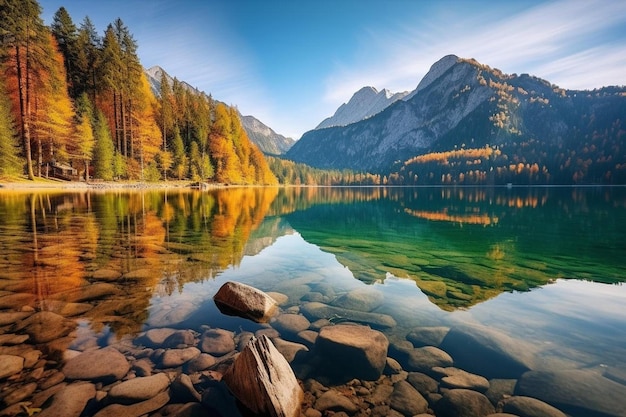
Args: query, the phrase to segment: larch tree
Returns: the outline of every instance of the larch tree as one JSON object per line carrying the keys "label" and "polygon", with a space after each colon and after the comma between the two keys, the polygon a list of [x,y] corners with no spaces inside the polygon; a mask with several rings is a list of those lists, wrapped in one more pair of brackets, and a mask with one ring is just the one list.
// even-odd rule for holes
{"label": "larch tree", "polygon": [[77,146],[76,153],[76,158],[84,162],[84,175],[85,181],[89,181],[89,166],[90,162],[93,158],[95,143],[94,128],[94,110],[92,104],[88,98],[87,93],[83,92],[76,101],[76,106],[75,141]]}

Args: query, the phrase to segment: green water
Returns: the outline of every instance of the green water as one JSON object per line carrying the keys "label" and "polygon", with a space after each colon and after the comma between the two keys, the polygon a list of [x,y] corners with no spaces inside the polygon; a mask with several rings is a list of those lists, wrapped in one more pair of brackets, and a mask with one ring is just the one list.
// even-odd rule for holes
{"label": "green water", "polygon": [[[338,295],[369,285],[384,294],[384,303],[375,311],[393,316],[398,326],[383,331],[391,338],[401,338],[415,326],[453,326],[460,323],[483,326],[534,345],[539,358],[560,367],[621,366],[626,350],[626,244],[626,188],[248,188],[204,192],[179,190],[128,192],[40,193],[0,192],[0,291],[4,295],[14,293],[29,294],[26,303],[43,310],[53,301],[81,292],[85,311],[73,317],[80,323],[79,339],[64,341],[64,348],[79,348],[88,342],[100,344],[156,326],[197,328],[203,324],[239,331],[256,325],[220,314],[211,298],[226,280],[243,281],[266,291],[279,291],[290,297],[284,308],[297,308],[315,292]],[[120,290],[100,296],[86,292],[104,282]]]}

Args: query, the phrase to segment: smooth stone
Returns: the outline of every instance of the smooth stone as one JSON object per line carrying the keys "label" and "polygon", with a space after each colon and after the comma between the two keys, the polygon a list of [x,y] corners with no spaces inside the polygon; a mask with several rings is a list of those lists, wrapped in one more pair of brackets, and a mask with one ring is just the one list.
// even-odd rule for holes
{"label": "smooth stone", "polygon": [[390,357],[387,357],[385,367],[383,371],[384,375],[395,375],[400,373],[403,371],[402,367],[398,361]]}
{"label": "smooth stone", "polygon": [[159,393],[165,390],[170,384],[170,379],[164,372],[146,377],[141,377],[130,379],[114,386],[110,390],[107,397],[113,402],[123,404],[130,404],[146,400],[156,396]]}
{"label": "smooth stone", "polygon": [[14,327],[13,331],[22,331],[30,336],[30,340],[36,344],[49,342],[66,336],[74,330],[77,326],[75,322],[55,313],[47,311],[40,311],[21,321]]}
{"label": "smooth stone", "polygon": [[330,304],[334,306],[350,310],[354,310],[366,312],[370,312],[381,306],[384,300],[384,296],[380,291],[370,287],[362,287],[351,291],[339,297]]}
{"label": "smooth stone", "polygon": [[97,413],[96,413],[94,417],[118,417],[122,416],[127,417],[139,417],[150,413],[161,408],[169,402],[170,398],[168,391],[164,391],[152,398],[141,402],[130,405],[112,404],[104,408]]}
{"label": "smooth stone", "polygon": [[8,333],[4,334],[0,334],[0,346],[6,346],[19,345],[23,343],[28,340],[30,336],[26,334],[19,334]]}
{"label": "smooth stone", "polygon": [[394,384],[394,389],[389,400],[390,406],[404,415],[412,416],[421,413],[425,413],[428,409],[428,403],[424,397],[409,383],[405,381],[400,381]]}
{"label": "smooth stone", "polygon": [[178,375],[171,385],[172,395],[176,402],[201,402],[201,396],[195,388],[190,377],[185,373]]}
{"label": "smooth stone", "polygon": [[142,358],[132,363],[131,370],[134,371],[137,377],[147,377],[152,375],[152,370],[154,365],[150,359],[146,358]]}
{"label": "smooth stone", "polygon": [[289,364],[268,337],[264,336],[250,342],[246,347],[236,358],[233,363],[223,376],[223,380],[235,397],[253,413],[263,415],[291,417],[299,417],[304,394]]}
{"label": "smooth stone", "polygon": [[285,358],[289,363],[293,362],[294,360],[300,352],[308,352],[309,350],[305,345],[298,343],[287,341],[280,338],[273,338],[272,341],[277,349]]}
{"label": "smooth stone", "polygon": [[92,274],[92,278],[96,280],[111,281],[115,281],[122,277],[122,273],[120,271],[106,268],[101,269],[97,270]]}
{"label": "smooth stone", "polygon": [[450,330],[448,327],[418,327],[407,333],[406,339],[412,343],[414,347],[434,346],[439,347],[443,340]]}
{"label": "smooth stone", "polygon": [[66,386],[53,395],[51,405],[38,413],[36,417],[79,417],[85,408],[89,400],[96,396],[96,392],[95,385],[87,382],[76,382]]}
{"label": "smooth stone", "polygon": [[0,326],[10,325],[25,319],[33,314],[30,312],[0,312]]}
{"label": "smooth stone", "polygon": [[314,407],[323,413],[325,411],[344,411],[353,414],[357,412],[359,408],[357,404],[354,403],[348,398],[335,389],[330,389],[320,396],[315,402]]}
{"label": "smooth stone", "polygon": [[118,350],[111,348],[104,348],[85,352],[67,361],[62,371],[66,378],[72,380],[87,380],[103,382],[105,383],[120,380],[127,374],[130,369],[130,365],[124,356]]}
{"label": "smooth stone", "polygon": [[256,338],[260,338],[264,335],[271,339],[275,338],[280,337],[280,334],[276,329],[272,328],[263,328],[265,329],[260,329],[255,332],[254,334]]}
{"label": "smooth stone", "polygon": [[464,389],[453,389],[444,392],[442,397],[435,405],[435,410],[437,417],[480,417],[495,413],[495,409],[486,396],[476,391]]}
{"label": "smooth stone", "polygon": [[410,372],[419,372],[428,374],[432,374],[432,368],[437,367],[448,367],[453,364],[453,360],[449,354],[441,349],[433,346],[425,346],[427,347],[415,348],[406,351],[406,359],[399,362],[403,364],[404,369]]}
{"label": "smooth stone", "polygon": [[65,379],[65,375],[61,372],[56,370],[52,370],[48,376],[38,382],[39,387],[41,390],[45,390],[58,384],[62,383]]}
{"label": "smooth stone", "polygon": [[[17,388],[7,392],[2,392],[0,395],[1,400],[4,405],[9,406],[22,401],[28,398],[34,393],[37,388],[37,382],[32,382],[22,385]],[[0,414],[2,414],[1,410]]]}
{"label": "smooth stone", "polygon": [[330,375],[342,378],[346,376],[367,380],[375,380],[380,377],[385,367],[389,342],[383,333],[365,326],[357,325],[340,324],[333,326],[328,326],[321,329],[315,344],[315,352],[328,364],[324,371],[328,370]]}
{"label": "smooth stone", "polygon": [[165,351],[161,357],[160,362],[160,368],[174,368],[182,365],[199,356],[201,352],[198,348],[194,347],[187,347],[189,348],[177,349],[169,349]]}
{"label": "smooth stone", "polygon": [[315,343],[316,340],[318,336],[318,332],[317,331],[309,330],[304,330],[298,333],[297,334],[298,338],[306,345],[311,348]]}
{"label": "smooth stone", "polygon": [[544,402],[534,398],[521,396],[515,396],[505,400],[501,410],[504,412],[514,414],[520,417],[567,417],[565,414],[556,408]]}
{"label": "smooth stone", "polygon": [[267,322],[278,311],[278,306],[275,300],[265,293],[253,287],[241,283],[229,281],[222,285],[214,297],[214,301],[220,311],[226,314],[239,316],[250,319],[257,322]]}
{"label": "smooth stone", "polygon": [[385,314],[358,311],[345,309],[338,307],[332,306],[317,302],[309,302],[301,305],[301,312],[311,320],[326,319],[339,319],[351,321],[363,324],[368,324],[375,328],[385,329],[395,327],[397,324],[394,318]]}
{"label": "smooth stone", "polygon": [[485,393],[485,394],[492,404],[498,404],[498,402],[504,398],[512,396],[514,392],[517,380],[513,379],[490,379],[489,382],[489,389]]}
{"label": "smooth stone", "polygon": [[439,385],[437,381],[431,377],[423,373],[415,372],[409,372],[407,377],[407,381],[419,392],[425,397],[428,393],[434,393],[438,392]]}
{"label": "smooth stone", "polygon": [[235,350],[235,344],[233,332],[222,329],[208,329],[201,335],[200,348],[202,352],[218,356],[221,356],[234,350]]}
{"label": "smooth stone", "polygon": [[383,384],[379,384],[375,386],[375,387],[371,395],[367,400],[370,404],[377,405],[388,404],[390,396],[391,396],[394,390],[394,386],[390,385]]}
{"label": "smooth stone", "polygon": [[14,293],[0,297],[0,309],[20,310],[23,306],[30,305],[35,302],[35,297],[33,294],[25,293]]}
{"label": "smooth stone", "polygon": [[290,298],[286,295],[282,293],[276,292],[267,292],[267,296],[268,295],[279,305],[283,305],[287,303],[289,299]]}
{"label": "smooth stone", "polygon": [[53,312],[61,315],[65,317],[71,317],[80,315],[85,313],[89,311],[93,308],[93,305],[86,303],[80,303],[68,302],[56,300],[45,300],[45,310]]}
{"label": "smooth stone", "polygon": [[115,285],[108,283],[101,283],[97,282],[67,291],[52,295],[50,298],[70,302],[83,302],[97,300],[110,296],[117,295],[122,295],[123,291]]}
{"label": "smooth stone", "polygon": [[213,366],[216,362],[216,358],[209,354],[205,353],[201,353],[201,354],[194,358],[190,360],[187,364],[187,372],[191,373],[203,371]]}
{"label": "smooth stone", "polygon": [[604,377],[592,371],[578,370],[567,370],[563,371],[530,371],[522,375],[516,386],[515,395],[532,397],[543,401],[557,408],[567,414],[580,415],[596,415],[624,417],[624,407],[626,396],[626,386]]}
{"label": "smooth stone", "polygon": [[171,328],[154,328],[147,331],[142,335],[136,339],[136,343],[142,345],[149,347],[156,348],[162,347],[162,345],[168,337],[175,333],[178,330]]}
{"label": "smooth stone", "polygon": [[450,388],[465,388],[485,393],[489,388],[489,381],[485,378],[454,367],[449,367],[443,368],[438,367],[431,369],[435,372],[445,376],[441,380],[443,385]]}
{"label": "smooth stone", "polygon": [[191,330],[178,330],[166,338],[162,343],[162,347],[167,349],[170,348],[175,348],[186,347],[195,345],[195,333]]}
{"label": "smooth stone", "polygon": [[537,350],[535,346],[513,338],[483,326],[464,326],[451,329],[442,342],[440,347],[451,355],[455,360],[455,366],[475,374],[481,375],[487,378],[516,379],[525,372],[534,368],[535,364],[533,352]]}
{"label": "smooth stone", "polygon": [[301,315],[297,314],[282,314],[278,316],[277,315],[276,319],[271,321],[270,325],[281,333],[292,334],[296,334],[301,331],[308,329],[310,325],[310,321],[305,317]]}
{"label": "smooth stone", "polygon": [[9,377],[22,371],[24,363],[24,358],[20,356],[12,355],[6,355],[2,354],[0,357],[0,379]]}

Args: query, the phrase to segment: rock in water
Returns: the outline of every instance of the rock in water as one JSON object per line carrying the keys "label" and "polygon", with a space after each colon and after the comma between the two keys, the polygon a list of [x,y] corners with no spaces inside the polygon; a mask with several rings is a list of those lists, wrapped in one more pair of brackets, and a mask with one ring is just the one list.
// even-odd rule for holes
{"label": "rock in water", "polygon": [[276,417],[299,417],[304,394],[289,364],[274,346],[267,336],[261,336],[260,338],[251,340],[222,378],[228,387],[239,401],[255,414]]}
{"label": "rock in water", "polygon": [[267,322],[276,313],[278,309],[276,301],[268,295],[257,289],[241,283],[235,282],[225,282],[214,296],[214,300],[218,308],[225,314],[234,315],[250,319],[256,322]]}
{"label": "rock in water", "polygon": [[331,376],[343,379],[344,375],[348,379],[356,378],[368,380],[375,380],[380,377],[385,366],[389,342],[383,333],[365,326],[344,324],[323,327],[316,340],[315,351],[328,366],[323,367]]}

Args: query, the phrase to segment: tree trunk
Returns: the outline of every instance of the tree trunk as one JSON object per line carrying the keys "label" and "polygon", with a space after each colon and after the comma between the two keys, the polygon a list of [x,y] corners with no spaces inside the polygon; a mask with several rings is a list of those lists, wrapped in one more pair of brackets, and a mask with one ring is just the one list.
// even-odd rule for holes
{"label": "tree trunk", "polygon": [[22,133],[22,137],[24,146],[24,151],[27,163],[27,175],[29,180],[34,180],[34,174],[32,164],[30,132],[30,103],[28,97],[28,83],[28,68],[26,68],[26,72],[27,72],[25,80],[22,68],[20,49],[18,45],[15,46],[18,85]]}

